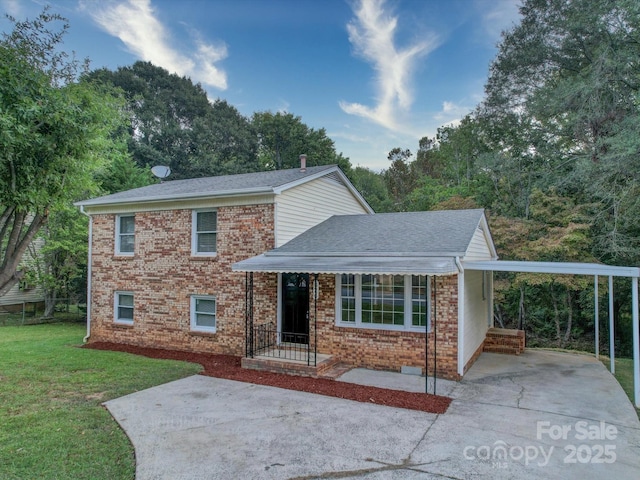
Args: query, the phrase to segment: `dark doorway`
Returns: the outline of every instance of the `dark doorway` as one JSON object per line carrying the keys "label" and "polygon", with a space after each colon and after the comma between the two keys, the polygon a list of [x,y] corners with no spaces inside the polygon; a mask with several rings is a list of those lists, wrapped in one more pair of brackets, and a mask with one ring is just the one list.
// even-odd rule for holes
{"label": "dark doorway", "polygon": [[308,319],[309,305],[309,274],[287,273],[282,273],[282,341],[287,342],[308,344],[309,323]]}

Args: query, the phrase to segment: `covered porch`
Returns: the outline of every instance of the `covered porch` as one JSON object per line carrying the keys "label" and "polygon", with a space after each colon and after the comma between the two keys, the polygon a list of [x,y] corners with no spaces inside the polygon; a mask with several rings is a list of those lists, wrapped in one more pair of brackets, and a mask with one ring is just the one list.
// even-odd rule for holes
{"label": "covered porch", "polygon": [[[313,258],[308,265],[301,264],[300,259],[280,258],[274,261],[263,255],[234,264],[234,269],[245,272],[246,298],[245,323],[246,340],[243,367],[282,373],[335,378],[352,367],[362,366],[362,345],[372,345],[370,355],[384,357],[391,350],[405,349],[398,357],[419,357],[420,361],[405,366],[414,374],[435,373],[441,369],[438,363],[444,354],[450,357],[450,362],[442,362],[457,379],[457,345],[452,349],[445,339],[457,338],[458,307],[439,308],[458,286],[458,268],[454,259],[415,258],[395,259],[393,263],[369,261],[359,263],[340,258],[323,259],[323,267]],[[336,310],[340,308],[340,292],[345,290],[338,285],[343,275],[354,279],[357,274],[375,278],[399,278],[408,282],[406,288],[422,295],[424,307],[420,312],[419,326],[404,330],[381,324],[369,329],[336,323]],[[278,305],[276,319],[264,317],[256,305],[255,294],[257,287],[254,273],[265,275],[276,275],[278,279]],[[331,345],[330,337],[343,346],[342,352]],[[386,369],[382,362],[378,365],[365,362],[369,368]],[[420,287],[409,284],[414,277],[422,279]],[[400,364],[394,370],[401,371]],[[351,349],[347,355],[344,349]],[[437,352],[442,343],[441,353]]]}

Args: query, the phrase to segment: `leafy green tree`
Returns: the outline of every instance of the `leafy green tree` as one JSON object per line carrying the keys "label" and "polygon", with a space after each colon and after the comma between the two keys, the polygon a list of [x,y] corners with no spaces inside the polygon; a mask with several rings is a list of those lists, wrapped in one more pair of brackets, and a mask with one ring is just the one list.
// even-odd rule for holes
{"label": "leafy green tree", "polygon": [[365,199],[373,209],[377,213],[389,212],[393,211],[393,204],[386,187],[383,177],[379,174],[365,167],[358,166],[354,168],[349,176],[356,189],[363,195]]}
{"label": "leafy green tree", "polygon": [[87,218],[70,204],[51,213],[47,222],[43,227],[38,236],[45,241],[40,249],[35,249],[32,245],[35,270],[35,282],[44,288],[45,306],[44,317],[52,317],[57,299],[67,299],[73,302],[77,302],[86,290],[87,258],[88,249],[87,234]]}
{"label": "leafy green tree", "polygon": [[530,173],[525,178],[529,191],[554,185],[593,207],[594,250],[600,259],[619,263],[636,263],[640,259],[638,229],[639,205],[632,200],[637,197],[639,176],[640,128],[640,44],[637,39],[640,26],[640,5],[637,1],[579,0],[568,2],[561,0],[526,0],[521,7],[522,22],[504,35],[486,87],[487,98],[480,111],[485,120],[495,126],[495,152],[502,155],[501,167],[516,162]]}
{"label": "leafy green tree", "polygon": [[387,159],[391,162],[391,166],[383,172],[383,177],[389,193],[392,199],[395,211],[405,211],[409,209],[407,203],[408,195],[416,188],[418,180],[418,174],[412,166],[412,154],[410,150],[397,147],[389,152]]}
{"label": "leafy green tree", "polygon": [[275,170],[299,167],[299,157],[302,153],[307,155],[307,166],[327,165],[336,164],[346,173],[351,170],[351,165],[348,159],[341,154],[336,152],[334,142],[328,137],[324,128],[317,130],[309,127],[303,123],[301,117],[289,113],[285,113],[265,111],[253,113],[252,123],[258,136],[259,146],[258,153],[260,165],[267,170]]}
{"label": "leafy green tree", "polygon": [[[24,273],[19,267],[21,258],[36,235],[54,212],[95,190],[93,171],[106,161],[104,153],[109,151],[111,134],[120,126],[122,106],[117,98],[85,82],[78,82],[77,78],[84,68],[82,64],[58,49],[68,25],[66,19],[45,9],[36,19],[19,22],[9,17],[14,26],[11,33],[3,35],[0,45],[0,163],[0,294],[5,292],[21,279]],[[61,28],[53,30],[55,24],[62,24]]]}
{"label": "leafy green tree", "polygon": [[126,96],[131,116],[129,150],[139,166],[168,165],[172,171],[171,179],[176,179],[249,172],[259,170],[256,157],[257,151],[257,138],[249,121],[224,100],[217,99],[212,104],[200,84],[194,84],[188,77],[181,77],[151,63],[138,61],[131,66],[119,68],[115,71],[101,69],[90,73],[88,77],[92,81],[113,85],[123,90]]}

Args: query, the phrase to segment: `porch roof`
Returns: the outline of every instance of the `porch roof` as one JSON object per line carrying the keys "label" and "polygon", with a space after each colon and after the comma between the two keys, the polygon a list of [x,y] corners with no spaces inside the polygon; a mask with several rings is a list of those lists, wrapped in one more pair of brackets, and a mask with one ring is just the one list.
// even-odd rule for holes
{"label": "porch roof", "polygon": [[454,257],[400,256],[306,255],[267,255],[263,254],[235,263],[232,267],[233,271],[246,272],[291,273],[298,272],[336,274],[346,273],[351,274],[406,274],[451,275],[459,272]]}

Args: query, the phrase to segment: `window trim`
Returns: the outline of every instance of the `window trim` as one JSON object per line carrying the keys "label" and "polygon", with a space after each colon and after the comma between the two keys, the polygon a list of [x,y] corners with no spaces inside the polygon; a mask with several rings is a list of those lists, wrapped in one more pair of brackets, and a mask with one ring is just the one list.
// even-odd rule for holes
{"label": "window trim", "polygon": [[[362,321],[362,274],[354,274],[355,288],[355,322],[342,321],[342,274],[336,274],[335,287],[335,326],[379,330],[389,330],[425,333],[425,326],[414,326],[412,321],[413,317],[412,298],[412,279],[413,275],[403,275],[404,279],[404,325],[382,324],[366,323]],[[426,309],[427,318],[426,333],[431,332],[431,276],[427,275],[422,275],[426,277],[427,296]]]}
{"label": "window trim", "polygon": [[[206,209],[196,209],[192,210],[192,219],[191,238],[191,242],[192,256],[207,257],[213,257],[217,256],[217,247],[218,221],[217,214],[218,210],[214,208],[208,208]],[[198,252],[198,241],[197,220],[197,215],[200,213],[206,213],[209,212],[216,212],[216,230],[212,233],[216,233],[216,251],[212,252]]]}
{"label": "window trim", "polygon": [[[136,316],[135,315],[135,297],[133,292],[129,291],[115,291],[114,294],[114,323],[126,325],[133,325],[134,321],[134,318],[130,319],[126,318],[119,318],[120,298],[121,296],[126,295],[131,296],[133,301],[132,312],[132,317]],[[129,308],[128,305],[124,307]]]}
{"label": "window trim", "polygon": [[[116,214],[115,231],[115,254],[123,256],[133,256],[135,252],[135,214]],[[134,220],[134,234],[124,233],[121,232],[121,218],[132,217]],[[130,235],[133,236],[134,242],[134,247],[132,252],[121,251],[121,240],[123,235]]]}
{"label": "window trim", "polygon": [[[190,327],[191,331],[197,332],[212,333],[216,333],[217,329],[218,320],[217,315],[218,303],[216,297],[212,295],[190,295]],[[213,300],[215,303],[215,312],[213,315],[215,322],[215,326],[203,326],[197,325],[197,319],[196,302],[201,299],[208,300]],[[203,312],[208,315],[212,315],[209,312]]]}

